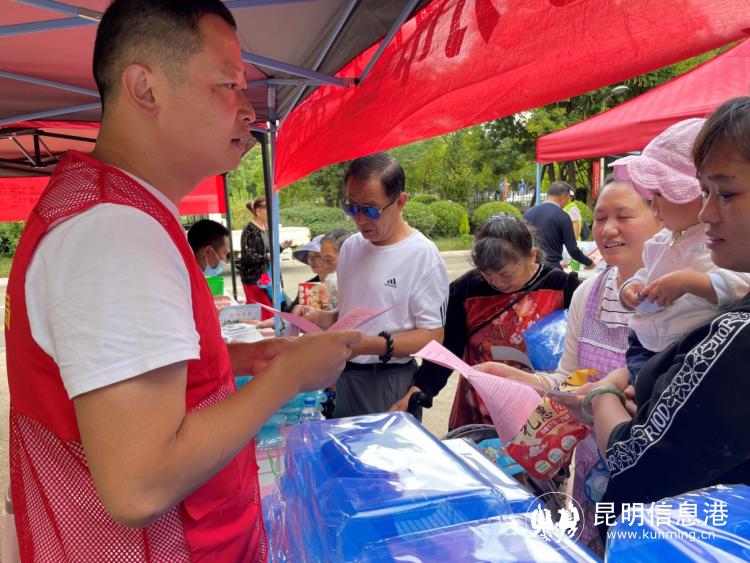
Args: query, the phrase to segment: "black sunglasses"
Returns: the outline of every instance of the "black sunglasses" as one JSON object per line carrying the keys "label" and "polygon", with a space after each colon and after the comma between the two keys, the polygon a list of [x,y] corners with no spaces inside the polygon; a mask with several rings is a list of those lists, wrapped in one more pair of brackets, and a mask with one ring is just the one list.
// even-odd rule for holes
{"label": "black sunglasses", "polygon": [[384,210],[391,206],[399,198],[395,198],[382,208],[380,208],[373,206],[367,206],[348,203],[343,203],[342,208],[346,215],[354,219],[360,212],[367,218],[371,220],[378,220]]}

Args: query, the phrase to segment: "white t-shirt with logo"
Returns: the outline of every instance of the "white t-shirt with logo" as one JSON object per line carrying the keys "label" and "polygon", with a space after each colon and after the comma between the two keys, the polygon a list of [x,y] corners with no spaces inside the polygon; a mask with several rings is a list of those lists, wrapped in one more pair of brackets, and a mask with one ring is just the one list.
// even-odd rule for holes
{"label": "white t-shirt with logo", "polygon": [[[346,240],[341,249],[337,270],[339,313],[339,319],[356,307],[379,308],[393,307],[389,311],[363,324],[359,329],[363,334],[374,335],[384,330],[394,334],[419,328],[434,329],[444,326],[448,295],[448,278],[445,264],[435,245],[417,230],[409,236],[393,245],[377,246],[368,241],[359,233]],[[375,363],[379,361],[376,355],[355,357],[352,361],[359,363]],[[408,362],[412,358],[399,358],[392,361],[400,363]]]}
{"label": "white t-shirt with logo", "polygon": [[[193,316],[190,282],[184,261],[166,230],[152,217],[133,207],[106,203],[98,205],[55,226],[39,243],[28,269],[25,290],[30,327],[34,340],[58,365],[69,398],[175,363],[199,358],[199,338]],[[160,200],[175,216],[178,210],[163,194],[144,182],[134,178]]]}

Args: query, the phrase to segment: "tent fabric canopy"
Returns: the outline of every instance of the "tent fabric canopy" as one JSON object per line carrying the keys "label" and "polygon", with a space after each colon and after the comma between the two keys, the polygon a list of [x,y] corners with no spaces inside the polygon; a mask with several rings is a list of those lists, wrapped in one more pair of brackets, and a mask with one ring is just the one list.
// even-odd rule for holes
{"label": "tent fabric canopy", "polygon": [[[508,0],[501,2],[486,0],[434,0],[401,29],[367,79],[357,87],[344,90],[322,86],[292,113],[280,129],[275,177],[277,190],[321,167],[448,132],[578,95],[685,59],[742,38],[750,28],[750,15],[746,0],[725,0],[719,3],[699,0],[631,0],[627,2],[597,2],[582,0]],[[375,47],[371,47],[340,70],[339,76],[358,75]]]}
{"label": "tent fabric canopy", "polygon": [[[0,222],[25,221],[50,180],[50,176],[37,176],[33,177],[23,177],[5,178],[0,193]],[[221,177],[210,177],[205,179],[189,194],[180,203],[178,208],[180,216],[191,215],[200,215],[210,213],[226,213],[225,199],[223,195],[224,185]]]}
{"label": "tent fabric canopy", "polygon": [[[268,5],[255,7],[232,6],[233,2],[226,2],[236,19],[241,47],[244,53],[310,69],[350,0],[300,0],[296,2],[274,2],[269,0]],[[96,88],[91,69],[92,56],[97,21],[79,18],[78,26],[62,29],[14,34],[0,28],[0,72],[19,74],[95,92]],[[325,74],[333,74],[354,57],[384,36],[409,2],[405,0],[358,0],[339,36],[317,70]],[[71,92],[0,76],[0,120],[30,113],[98,102],[98,97],[79,92]],[[10,0],[0,0],[0,27],[67,19],[71,16],[31,5],[26,5]],[[248,88],[247,94],[256,111],[258,122],[265,122],[269,115],[267,89],[263,84]],[[248,82],[270,78],[291,78],[291,73],[245,63]],[[283,118],[289,110],[297,92],[297,86],[279,86],[275,104]],[[67,121],[100,121],[100,109],[73,112],[58,117]],[[97,12],[105,11],[111,0],[74,0],[67,4]]]}
{"label": "tent fabric canopy", "polygon": [[[91,63],[98,14],[106,10],[109,0],[78,0],[68,4],[31,0],[24,4],[10,0],[0,0],[0,206],[6,221],[23,219],[33,205],[29,195],[41,193],[35,187],[47,182],[26,180],[4,181],[3,177],[16,178],[51,174],[55,160],[67,150],[91,151],[92,143],[52,137],[57,134],[96,138],[101,113]],[[274,0],[252,2],[226,1],[236,19],[241,47],[246,56],[270,59],[278,68],[245,63],[248,82],[267,80],[298,78],[285,64],[332,75],[356,55],[385,36],[410,3],[406,0],[301,0],[294,2]],[[275,106],[275,116],[283,118],[301,100],[314,91],[316,86],[307,86],[302,93],[298,86],[278,84],[273,97],[262,83],[248,87],[247,96],[256,111],[258,125],[264,127],[270,115],[269,105]],[[193,202],[180,207],[183,214],[210,213],[225,207],[224,198],[210,199],[199,188],[187,198]],[[44,146],[39,153],[51,153],[48,166],[29,166],[27,154],[34,156],[34,134],[15,134],[18,129],[29,129],[31,133],[40,133]],[[72,17],[69,13],[56,12],[57,8],[93,10],[94,19]],[[30,116],[66,108],[79,108],[58,115],[29,117],[32,121],[17,122],[17,116]],[[321,52],[340,24],[341,30],[326,56]],[[37,28],[71,20],[65,28],[41,31]],[[427,0],[414,3],[415,9]]]}
{"label": "tent fabric canopy", "polygon": [[745,40],[740,44],[684,74],[614,108],[561,130],[538,138],[536,149],[536,160],[540,163],[598,157],[613,154],[642,150],[647,143],[672,124],[693,117],[704,117],[725,101],[734,97],[750,95],[750,40]]}

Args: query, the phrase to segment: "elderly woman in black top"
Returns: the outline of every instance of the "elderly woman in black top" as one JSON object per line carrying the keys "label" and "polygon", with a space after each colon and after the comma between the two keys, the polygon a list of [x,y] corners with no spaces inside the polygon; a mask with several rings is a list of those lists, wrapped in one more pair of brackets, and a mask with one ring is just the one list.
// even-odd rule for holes
{"label": "elderly woman in black top", "polygon": [[[505,214],[489,218],[477,231],[472,253],[474,268],[450,284],[443,345],[471,365],[493,360],[492,348],[498,346],[508,347],[526,352],[523,333],[528,327],[554,311],[568,307],[571,297],[579,282],[576,273],[569,274],[544,264],[528,226],[520,219]],[[482,401],[463,378],[459,381],[449,421],[449,429],[469,424],[493,424]],[[406,410],[411,393],[421,391],[434,396],[444,387],[452,370],[425,361],[417,372],[414,385],[400,401],[393,406],[392,410]]]}

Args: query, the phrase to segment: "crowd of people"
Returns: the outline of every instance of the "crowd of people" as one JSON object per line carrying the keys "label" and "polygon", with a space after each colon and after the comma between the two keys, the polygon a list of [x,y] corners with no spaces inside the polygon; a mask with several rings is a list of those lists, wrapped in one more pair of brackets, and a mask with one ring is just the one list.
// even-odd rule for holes
{"label": "crowd of people", "polygon": [[[402,165],[388,153],[377,153],[352,160],[342,180],[347,192],[343,209],[356,225],[356,234],[332,230],[294,253],[316,275],[308,282],[325,288],[326,303],[293,305],[292,311],[325,329],[357,307],[386,310],[357,330],[225,345],[205,277],[222,273],[229,256],[229,232],[216,222],[200,221],[185,235],[178,221],[177,204],[202,178],[235,168],[248,147],[254,112],[245,95],[246,84],[234,19],[222,2],[210,0],[186,3],[115,0],[103,15],[97,31],[93,68],[103,105],[101,129],[92,154],[70,153],[59,163],[20,240],[7,290],[6,334],[10,403],[10,474],[20,551],[25,560],[125,561],[160,560],[263,561],[268,552],[260,506],[254,436],[267,419],[297,393],[336,385],[335,417],[406,409],[412,394],[438,395],[450,370],[411,357],[433,339],[486,373],[531,384],[543,391],[557,388],[577,369],[593,369],[589,382],[560,402],[592,432],[575,447],[572,494],[584,507],[582,541],[599,554],[604,549],[591,512],[595,502],[645,503],[719,483],[750,483],[750,446],[741,418],[750,393],[744,386],[750,318],[750,97],[729,100],[707,118],[682,121],[663,132],[639,155],[617,160],[596,201],[592,234],[607,268],[585,281],[561,269],[562,246],[588,269],[594,262],[578,250],[575,213],[569,215],[570,185],[551,184],[546,202],[527,211],[525,221],[504,215],[489,218],[475,233],[471,270],[449,284],[446,266],[435,244],[403,219],[408,187]],[[525,350],[523,331],[560,308],[569,310],[562,356],[556,371],[535,373],[519,363],[497,360],[496,349]],[[268,303],[269,246],[264,198],[248,203],[253,218],[242,233],[241,277],[247,300]],[[462,379],[455,394],[449,427],[492,422],[479,396]],[[594,497],[584,484],[595,469],[609,473],[603,496]],[[234,374],[255,375],[242,389],[235,389]],[[74,247],[81,260],[60,262],[59,255]]]}

